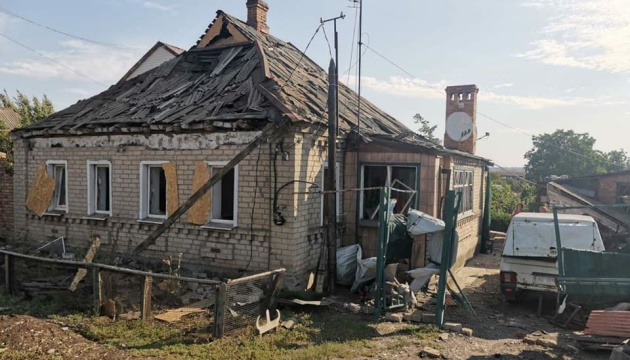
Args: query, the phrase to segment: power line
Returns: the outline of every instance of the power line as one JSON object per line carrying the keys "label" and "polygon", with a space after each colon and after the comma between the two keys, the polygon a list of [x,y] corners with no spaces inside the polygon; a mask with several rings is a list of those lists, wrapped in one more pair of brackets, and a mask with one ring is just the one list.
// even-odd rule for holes
{"label": "power line", "polygon": [[[441,95],[446,93],[442,90],[438,89],[430,84],[426,81],[419,78],[415,76],[388,58],[384,55],[370,47],[364,44],[365,47],[371,51],[384,60],[403,72],[410,77],[421,82],[424,86],[435,91]],[[532,137],[537,136],[521,129],[514,127],[483,113],[476,111],[476,115],[477,114],[491,121],[525,135]],[[593,159],[585,155],[563,147],[553,144],[548,144],[558,149],[566,152],[589,160],[593,160]],[[611,161],[606,161],[609,163]]]}
{"label": "power line", "polygon": [[[332,52],[332,50],[329,38],[328,37],[325,28],[325,26],[322,26],[322,30],[326,41],[328,46],[329,54],[331,59],[334,59]],[[335,66],[338,66],[336,63]]]}
{"label": "power line", "polygon": [[38,51],[10,37],[4,34],[0,33],[0,37],[1,36],[14,43],[52,62],[80,76],[95,83],[106,87],[107,85],[96,80],[78,71],[73,68],[54,59],[49,57]]}
{"label": "power line", "polygon": [[125,46],[94,40],[79,36],[68,33],[42,24],[24,17],[20,15],[1,7],[0,6],[0,11],[8,15],[22,20],[37,26],[59,34],[72,38],[80,40],[102,46],[117,48],[130,48],[132,47]]}
{"label": "power line", "polygon": [[526,178],[511,171],[495,163],[493,163],[493,165],[501,169],[507,173],[514,176],[516,178],[527,183],[537,186],[541,186],[539,184],[530,180],[526,179]]}
{"label": "power line", "polygon": [[315,31],[307,44],[306,48],[301,53],[300,59],[298,61],[287,78],[284,82],[280,89],[281,90],[288,84],[291,78],[301,63],[312,42],[319,31],[322,27],[324,25],[320,23],[320,24]]}

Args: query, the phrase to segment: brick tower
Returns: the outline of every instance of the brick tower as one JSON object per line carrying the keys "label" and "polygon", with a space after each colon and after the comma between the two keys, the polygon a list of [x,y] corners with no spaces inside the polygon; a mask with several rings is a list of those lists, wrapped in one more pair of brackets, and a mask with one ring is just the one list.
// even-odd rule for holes
{"label": "brick tower", "polygon": [[449,149],[459,150],[474,154],[476,150],[476,140],[477,134],[476,123],[477,95],[479,90],[477,86],[473,85],[468,85],[450,86],[446,88],[446,128],[444,138],[444,146]]}

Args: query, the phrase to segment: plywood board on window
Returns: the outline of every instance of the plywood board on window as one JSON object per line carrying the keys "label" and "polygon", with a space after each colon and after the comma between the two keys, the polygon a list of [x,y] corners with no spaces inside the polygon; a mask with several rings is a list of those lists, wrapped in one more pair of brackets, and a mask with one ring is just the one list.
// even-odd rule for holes
{"label": "plywood board on window", "polygon": [[48,208],[56,187],[56,181],[49,176],[45,164],[41,164],[38,168],[35,178],[28,195],[25,206],[31,211],[40,217],[45,213]]}
{"label": "plywood board on window", "polygon": [[162,165],[164,172],[166,180],[166,196],[167,212],[169,215],[175,212],[179,206],[178,189],[178,185],[177,170],[176,163],[170,162]]}
{"label": "plywood board on window", "polygon": [[[211,206],[211,195],[209,190],[203,197],[192,206],[188,212],[188,222],[199,225],[207,224]],[[210,179],[210,173],[208,165],[204,162],[196,162],[195,167],[193,180],[192,195]]]}

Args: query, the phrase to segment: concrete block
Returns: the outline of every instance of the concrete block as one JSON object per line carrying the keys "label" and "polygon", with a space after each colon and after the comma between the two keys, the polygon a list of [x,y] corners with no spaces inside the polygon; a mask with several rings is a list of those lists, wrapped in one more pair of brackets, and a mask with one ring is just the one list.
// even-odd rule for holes
{"label": "concrete block", "polygon": [[420,355],[422,357],[436,358],[440,358],[441,356],[441,354],[439,350],[429,347],[424,347]]}
{"label": "concrete block", "polygon": [[423,323],[427,323],[434,324],[436,320],[436,315],[433,313],[423,313],[422,316],[422,321]]}
{"label": "concrete block", "polygon": [[423,315],[421,311],[415,311],[415,312],[408,314],[404,314],[403,318],[406,321],[419,323],[423,321]]}
{"label": "concrete block", "polygon": [[462,334],[466,336],[471,337],[473,334],[473,330],[469,328],[462,328],[461,333]]}
{"label": "concrete block", "polygon": [[458,323],[447,322],[443,324],[443,328],[444,330],[458,333],[461,332],[463,327],[462,324]]}
{"label": "concrete block", "polygon": [[387,321],[394,322],[402,322],[403,320],[403,314],[399,313],[386,313],[386,315],[385,317]]}

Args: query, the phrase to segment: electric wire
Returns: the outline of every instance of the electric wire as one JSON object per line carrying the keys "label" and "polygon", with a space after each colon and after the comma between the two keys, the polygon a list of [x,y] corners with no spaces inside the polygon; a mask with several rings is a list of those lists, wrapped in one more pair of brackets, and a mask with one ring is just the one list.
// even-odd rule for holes
{"label": "electric wire", "polygon": [[94,40],[80,36],[71,34],[51,27],[37,22],[24,17],[11,11],[6,9],[7,8],[0,7],[0,11],[8,15],[22,20],[37,26],[59,34],[72,38],[80,40],[97,45],[115,48],[131,48],[133,47],[124,46],[111,43]]}
{"label": "electric wire", "polygon": [[[419,78],[415,76],[388,58],[384,55],[372,48],[364,44],[364,46],[375,54],[401,71],[410,77],[421,82],[423,86],[424,86],[435,91],[441,95],[445,94],[444,90],[440,90],[430,84],[426,81]],[[530,137],[534,137],[537,136],[533,134],[507,124],[481,112],[477,111],[476,110],[476,114],[481,116],[491,121],[522,134],[526,135]],[[558,149],[585,159],[592,160],[593,159],[585,155],[563,147],[558,145],[553,144],[549,144],[549,145]],[[611,162],[603,159],[602,160],[610,164]]]}
{"label": "electric wire", "polygon": [[69,66],[50,57],[49,57],[42,53],[14,39],[0,32],[0,36],[1,36],[14,43],[52,62],[84,78],[102,86],[107,86],[107,85],[96,80],[84,74]]}
{"label": "electric wire", "polygon": [[[329,38],[328,37],[325,28],[325,27],[322,23],[322,28],[323,34],[327,43],[330,57],[332,60],[334,57],[332,51],[332,49]],[[336,66],[338,65],[336,64],[335,64]]]}
{"label": "electric wire", "polygon": [[280,88],[281,91],[287,84],[289,84],[290,80],[297,69],[302,62],[305,56],[305,55],[314,39],[317,34],[322,27],[324,25],[320,23],[320,24],[315,31],[311,37],[305,48],[301,53],[300,59],[298,61],[292,70],[282,86]]}
{"label": "electric wire", "polygon": [[256,206],[256,201],[257,197],[256,195],[259,191],[258,181],[259,173],[259,168],[261,153],[262,143],[258,148],[258,153],[255,168],[255,180],[253,201],[251,209],[250,222],[250,254],[249,259],[245,268],[242,272],[247,272],[251,263],[253,256],[254,230],[254,213]]}

